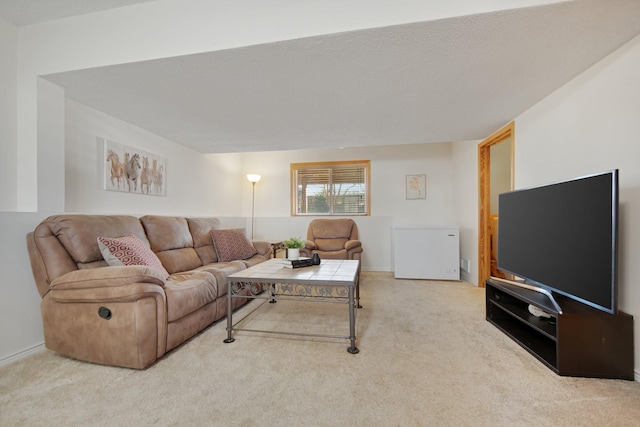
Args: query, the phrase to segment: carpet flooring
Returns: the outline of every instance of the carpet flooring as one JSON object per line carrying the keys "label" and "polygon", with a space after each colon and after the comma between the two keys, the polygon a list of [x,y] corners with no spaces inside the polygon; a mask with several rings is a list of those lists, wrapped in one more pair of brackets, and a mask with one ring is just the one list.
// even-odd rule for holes
{"label": "carpet flooring", "polygon": [[[358,355],[347,353],[348,340],[266,334],[243,331],[235,333],[236,342],[224,345],[226,320],[214,324],[143,371],[103,366],[76,361],[45,350],[0,369],[0,426],[109,426],[346,426],[640,426],[640,383],[631,381],[562,377],[552,372],[484,319],[484,290],[466,283],[394,279],[391,273],[363,272],[361,278],[361,308],[357,316]],[[349,335],[346,305],[281,301],[277,304],[266,304],[243,321],[247,328],[285,330]],[[237,311],[234,320],[251,311],[259,300]]]}

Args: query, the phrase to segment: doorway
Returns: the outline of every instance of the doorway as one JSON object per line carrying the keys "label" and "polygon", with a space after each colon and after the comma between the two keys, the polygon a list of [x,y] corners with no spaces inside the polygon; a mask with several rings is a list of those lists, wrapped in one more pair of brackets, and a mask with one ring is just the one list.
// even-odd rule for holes
{"label": "doorway", "polygon": [[513,189],[514,177],[513,155],[514,149],[514,123],[512,122],[496,132],[480,143],[478,147],[479,217],[478,240],[479,244],[478,257],[478,287],[484,287],[485,280],[491,276],[504,277],[505,275],[497,267],[497,228],[499,220],[498,213],[498,194]]}

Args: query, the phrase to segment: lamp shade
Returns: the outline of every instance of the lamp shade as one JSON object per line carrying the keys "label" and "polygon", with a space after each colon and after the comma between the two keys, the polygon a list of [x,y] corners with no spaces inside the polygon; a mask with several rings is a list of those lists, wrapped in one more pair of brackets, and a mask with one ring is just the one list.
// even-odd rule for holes
{"label": "lamp shade", "polygon": [[256,174],[247,174],[247,178],[250,182],[254,183],[258,182],[261,178],[261,176]]}

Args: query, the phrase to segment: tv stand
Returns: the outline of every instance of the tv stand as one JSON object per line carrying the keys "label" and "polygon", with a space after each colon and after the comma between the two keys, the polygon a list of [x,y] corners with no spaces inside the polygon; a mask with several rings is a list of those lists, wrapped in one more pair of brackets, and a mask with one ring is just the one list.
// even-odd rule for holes
{"label": "tv stand", "polygon": [[[559,375],[634,380],[633,316],[620,312],[614,316],[563,296],[538,292],[540,290],[502,279],[487,279],[486,284],[486,319],[544,364]],[[549,318],[538,317],[531,314],[528,309],[530,304],[549,314]]]}

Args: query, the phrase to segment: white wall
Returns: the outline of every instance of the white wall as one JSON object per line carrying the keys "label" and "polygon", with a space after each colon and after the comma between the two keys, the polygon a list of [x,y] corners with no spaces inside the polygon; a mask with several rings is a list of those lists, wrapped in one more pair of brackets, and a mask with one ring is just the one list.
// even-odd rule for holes
{"label": "white wall", "polygon": [[[433,223],[437,225],[450,224],[454,217],[452,201],[452,161],[451,144],[447,143],[433,144],[397,145],[390,146],[335,149],[327,149],[248,153],[243,154],[243,165],[246,173],[257,173],[263,177],[255,188],[263,188],[262,192],[256,190],[256,209],[260,209],[260,216],[290,216],[290,163],[304,162],[354,160],[371,160],[371,185],[374,191],[371,197],[371,210],[373,216],[393,216],[398,221]],[[423,200],[406,200],[405,187],[405,177],[409,174],[427,174],[427,198]],[[243,207],[243,214],[248,217],[251,213],[250,198]]]}
{"label": "white wall", "polygon": [[26,354],[43,343],[43,336],[40,309],[41,298],[37,290],[31,271],[26,245],[26,235],[47,215],[40,213],[28,213],[0,212],[0,270],[2,274],[0,285],[0,366],[18,355]]}
{"label": "white wall", "polygon": [[617,168],[620,172],[619,263],[619,309],[635,316],[635,356],[636,378],[640,377],[640,264],[640,130],[640,73],[640,36],[636,38],[530,109],[515,120],[515,178],[516,188],[538,185]]}
{"label": "white wall", "polygon": [[17,171],[16,163],[17,157],[17,38],[18,31],[16,27],[0,18],[0,95],[0,142],[0,211],[15,210],[17,199],[16,195],[17,183],[16,177]]}
{"label": "white wall", "polygon": [[[254,237],[264,239],[279,239],[294,236],[305,237],[310,217],[290,217],[290,163],[324,161],[357,160],[371,160],[371,217],[355,217],[364,247],[362,266],[364,270],[393,271],[391,251],[391,226],[396,225],[456,225],[453,197],[453,163],[450,143],[434,144],[400,145],[378,147],[348,148],[342,150],[328,149],[249,153],[243,154],[244,203],[242,213],[246,217],[251,217],[251,186],[244,176],[248,173],[257,173],[263,177],[256,185],[255,206],[256,217]],[[405,177],[409,174],[427,174],[427,198],[423,200],[406,200]]]}
{"label": "white wall", "polygon": [[38,89],[37,98],[38,112],[37,123],[38,127],[37,168],[31,171],[31,177],[36,179],[38,184],[37,198],[39,211],[58,212],[64,210],[65,196],[64,180],[65,172],[65,101],[64,90],[58,86],[42,79],[38,79]]}
{"label": "white wall", "polygon": [[[228,159],[235,159],[232,155],[221,156],[226,166],[222,172],[214,158],[199,153],[73,101],[66,101],[66,126],[65,185],[64,195],[66,202],[63,211],[90,213],[149,213],[173,215],[209,216],[213,214],[226,216],[238,214],[239,210],[218,209],[224,199],[224,205],[235,206],[240,205],[241,198],[237,193],[229,192],[228,175],[238,175],[239,164]],[[105,163],[102,141],[97,138],[103,138],[134,147],[167,158],[166,183],[166,197],[140,195],[105,190],[103,186]]]}
{"label": "white wall", "polygon": [[461,279],[477,285],[478,269],[478,211],[479,207],[478,194],[478,162],[477,157],[479,141],[465,141],[453,143],[454,207],[460,232],[460,258],[470,261],[470,271],[461,270]]}

